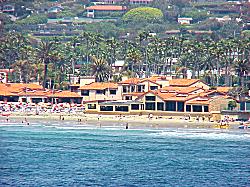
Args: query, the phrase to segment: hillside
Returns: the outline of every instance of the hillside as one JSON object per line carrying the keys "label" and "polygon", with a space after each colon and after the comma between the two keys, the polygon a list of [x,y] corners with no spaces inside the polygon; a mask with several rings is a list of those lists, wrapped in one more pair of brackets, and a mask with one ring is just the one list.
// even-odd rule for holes
{"label": "hillside", "polygon": [[[160,37],[183,34],[191,37],[199,35],[210,35],[213,33],[221,38],[235,35],[248,34],[249,24],[248,25],[249,15],[249,3],[245,2],[219,1],[205,1],[175,0],[171,1],[161,0],[147,0],[143,1],[137,0],[114,0],[110,1],[104,0],[97,0],[99,2],[78,0],[62,0],[58,1],[52,0],[42,0],[44,1],[33,0],[28,2],[24,0],[17,1],[12,0],[8,1],[4,1],[0,3],[1,11],[0,15],[1,25],[1,32],[15,31],[20,32],[29,33],[37,37],[61,36],[68,37],[78,35],[83,31],[98,32],[107,38],[112,37],[121,38],[130,33],[130,36],[134,36],[143,31],[152,33],[156,33]],[[136,23],[130,19],[125,19],[128,12],[140,7],[150,7],[163,13],[163,18],[160,22],[153,19],[146,19],[151,14],[141,12],[133,15],[133,19],[139,19],[139,22]]]}

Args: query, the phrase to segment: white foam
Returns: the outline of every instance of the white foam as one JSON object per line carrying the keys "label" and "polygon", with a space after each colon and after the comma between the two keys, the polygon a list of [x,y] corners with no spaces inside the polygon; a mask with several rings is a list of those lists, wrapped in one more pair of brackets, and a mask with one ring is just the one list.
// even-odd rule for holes
{"label": "white foam", "polygon": [[199,131],[194,131],[188,130],[186,131],[182,130],[179,130],[175,131],[163,131],[156,133],[152,133],[149,135],[155,136],[166,137],[170,137],[187,139],[205,139],[224,140],[249,140],[250,142],[250,134],[248,133],[240,133],[232,132],[214,131],[205,130]]}

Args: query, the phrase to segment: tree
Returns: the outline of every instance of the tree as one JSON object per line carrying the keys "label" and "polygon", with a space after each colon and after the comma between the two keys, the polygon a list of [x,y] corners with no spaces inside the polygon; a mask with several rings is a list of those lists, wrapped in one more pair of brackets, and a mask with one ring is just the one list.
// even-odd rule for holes
{"label": "tree", "polygon": [[52,41],[42,41],[38,44],[40,44],[37,49],[37,55],[39,59],[44,65],[44,70],[43,83],[43,87],[45,90],[46,86],[47,78],[48,69],[48,65],[55,60],[57,55],[56,52],[56,48],[57,44],[56,40]]}
{"label": "tree", "polygon": [[237,105],[236,101],[234,100],[232,100],[228,102],[228,106],[230,110],[233,110]]}
{"label": "tree", "polygon": [[146,7],[138,7],[140,8],[136,8],[132,9],[125,14],[122,18],[123,21],[126,22],[141,23],[139,22],[150,23],[161,23],[163,20],[163,14],[161,10],[156,8]]}
{"label": "tree", "polygon": [[94,75],[97,82],[102,82],[109,81],[112,76],[112,71],[110,66],[108,66],[107,62],[103,59],[102,58],[98,59],[97,57],[93,56],[91,58],[93,63],[92,64],[92,75]]}

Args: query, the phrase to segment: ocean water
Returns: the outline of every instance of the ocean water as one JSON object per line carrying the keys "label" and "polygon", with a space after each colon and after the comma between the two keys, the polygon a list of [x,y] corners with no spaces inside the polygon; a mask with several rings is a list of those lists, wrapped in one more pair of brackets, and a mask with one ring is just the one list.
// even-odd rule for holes
{"label": "ocean water", "polygon": [[9,123],[6,127],[3,123],[0,127],[0,186],[115,186],[113,187],[122,186],[250,186],[250,136],[249,131],[239,130],[232,131],[228,130],[188,129],[132,129],[126,130],[120,126],[113,126],[102,128],[67,123],[61,124],[48,122],[44,123],[33,123],[30,127],[15,123]]}

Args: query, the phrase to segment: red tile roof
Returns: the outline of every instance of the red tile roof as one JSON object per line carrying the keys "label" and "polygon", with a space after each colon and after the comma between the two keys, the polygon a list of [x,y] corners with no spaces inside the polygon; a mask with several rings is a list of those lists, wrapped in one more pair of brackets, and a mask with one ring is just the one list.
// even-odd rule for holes
{"label": "red tile roof", "polygon": [[46,91],[39,90],[36,90],[32,91],[22,91],[17,94],[19,96],[41,96],[46,97],[49,92],[48,90]]}
{"label": "red tile roof", "polygon": [[176,95],[166,99],[168,101],[184,101],[182,102],[187,101],[194,98],[198,97],[199,96],[195,94],[191,95],[185,94],[187,95],[183,94],[176,94]]}
{"label": "red tile roof", "polygon": [[137,84],[141,81],[140,80],[139,78],[129,78],[129,79],[119,82],[119,84]]}
{"label": "red tile roof", "polygon": [[172,92],[181,93],[189,93],[199,90],[203,89],[202,88],[194,87],[180,87],[166,86],[167,87],[163,87],[161,90],[170,92],[174,93]]}
{"label": "red tile roof", "polygon": [[47,97],[60,98],[81,98],[81,96],[74,92],[68,91],[52,91],[48,93],[47,96]]}
{"label": "red tile roof", "polygon": [[95,82],[88,84],[80,87],[79,89],[82,90],[97,90],[112,89],[116,89],[118,88],[118,84],[116,83],[104,83]]}
{"label": "red tile roof", "polygon": [[184,86],[188,87],[186,86],[190,86],[194,84],[196,84],[194,83],[201,81],[198,79],[172,79],[174,80],[170,80],[169,83],[170,86],[178,86],[182,87]]}
{"label": "red tile roof", "polygon": [[227,93],[233,88],[231,87],[217,87],[216,90],[220,92]]}
{"label": "red tile roof", "polygon": [[125,93],[121,95],[128,96],[140,96],[146,93],[144,92],[133,92],[129,93]]}
{"label": "red tile roof", "polygon": [[218,90],[208,90],[202,93],[200,93],[200,96],[209,96],[211,94],[218,93],[220,95],[225,95],[225,93],[217,91]]}
{"label": "red tile roof", "polygon": [[0,69],[0,72],[11,73],[15,72],[14,71],[14,69]]}
{"label": "red tile roof", "polygon": [[[4,84],[0,83],[0,91],[3,91],[0,93],[4,95],[3,92],[4,91],[6,96],[9,95],[15,95],[20,92],[26,90],[24,89],[31,90],[43,90],[43,87],[39,85],[32,83],[28,84],[18,83],[8,83]],[[6,93],[9,92],[8,94]]]}
{"label": "red tile roof", "polygon": [[209,105],[210,99],[206,97],[200,97],[193,99],[186,102],[186,104],[196,104]]}
{"label": "red tile roof", "polygon": [[108,11],[119,11],[126,10],[126,7],[122,6],[108,5],[95,5],[97,6],[92,6],[85,8],[88,10],[93,10]]}

